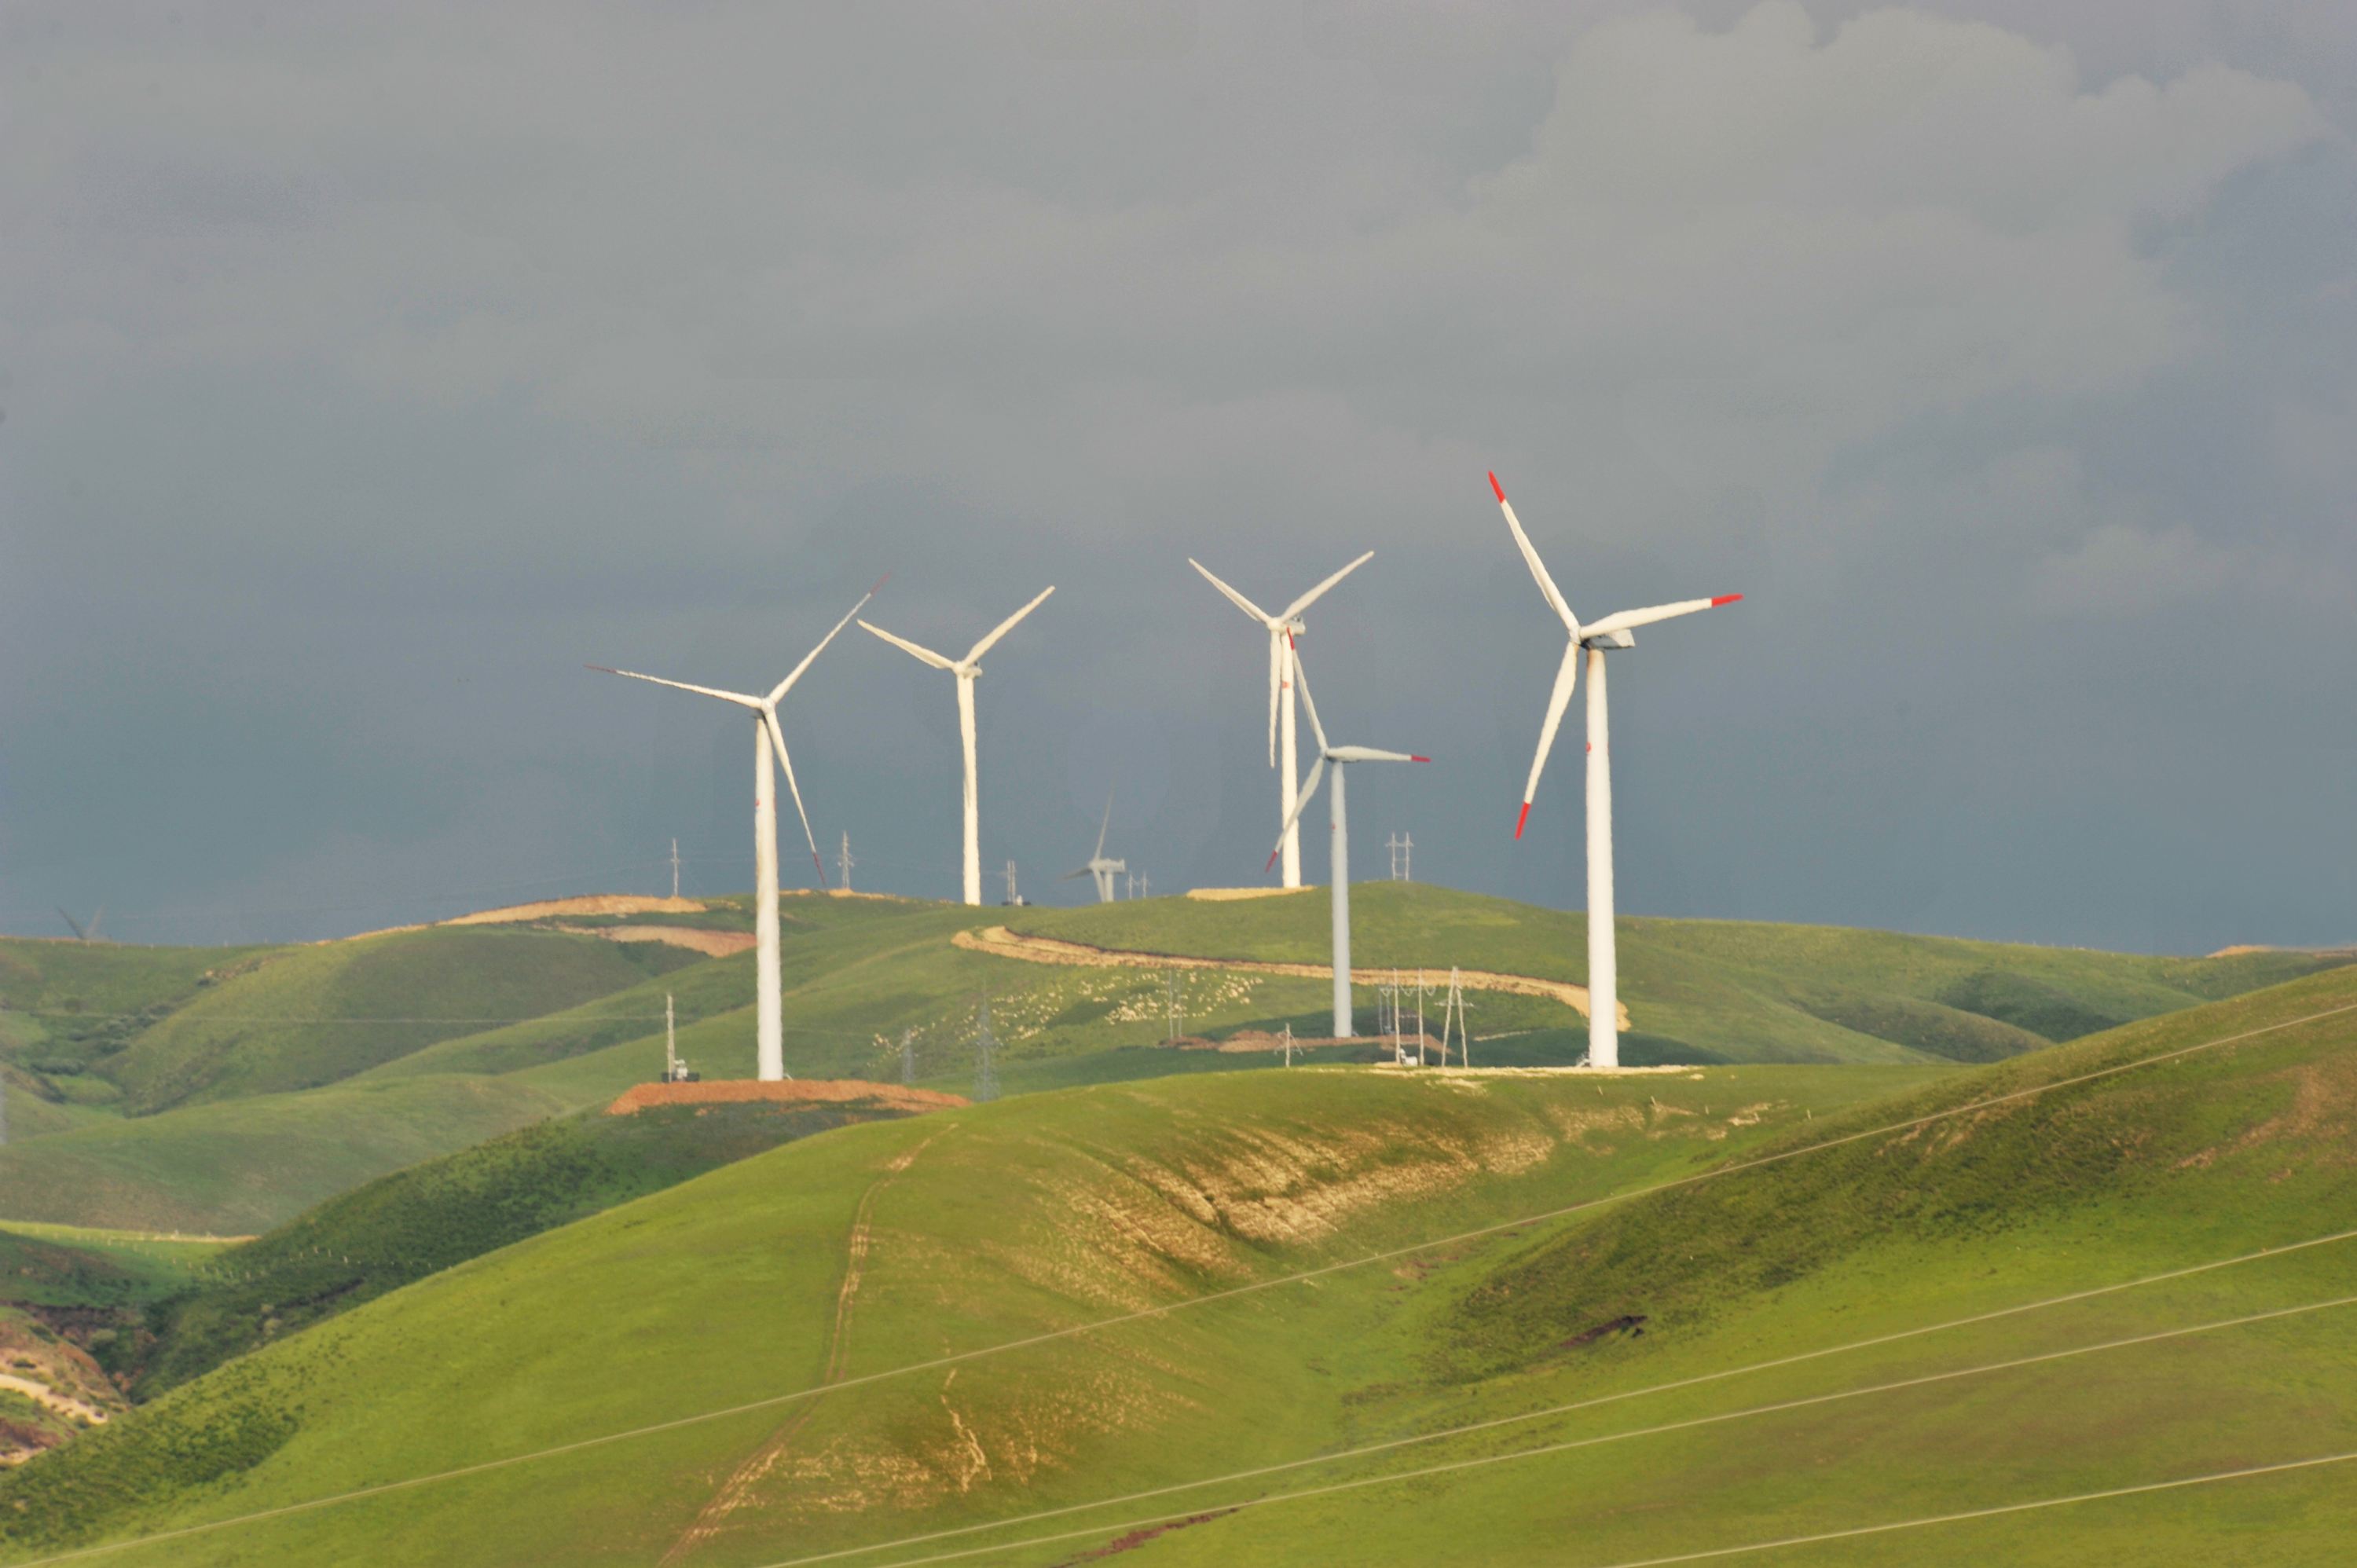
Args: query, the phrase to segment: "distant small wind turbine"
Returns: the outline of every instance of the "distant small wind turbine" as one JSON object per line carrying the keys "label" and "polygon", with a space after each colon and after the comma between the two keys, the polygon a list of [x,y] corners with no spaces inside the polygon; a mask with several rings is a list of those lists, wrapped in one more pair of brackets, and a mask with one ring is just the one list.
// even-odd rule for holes
{"label": "distant small wind turbine", "polygon": [[1298,817],[1317,790],[1329,763],[1333,765],[1330,850],[1334,1033],[1338,1039],[1353,1036],[1351,1014],[1346,776],[1348,765],[1362,762],[1428,762],[1429,757],[1353,746],[1333,746],[1328,741],[1302,671],[1297,650],[1286,646],[1287,666],[1308,715],[1319,750],[1268,863],[1273,866]]}
{"label": "distant small wind turbine", "polygon": [[1125,860],[1109,859],[1104,854],[1113,795],[1109,789],[1107,804],[1095,850],[1090,859],[1078,868],[1064,875],[1060,880],[1073,880],[1084,875],[1094,875],[1100,903],[1114,901],[1114,876],[1126,871]]}
{"label": "distant small wind turbine", "polygon": [[756,779],[754,820],[757,972],[757,1076],[773,1082],[786,1078],[782,1055],[781,975],[779,940],[777,834],[772,754],[783,770],[803,826],[821,887],[827,885],[778,717],[777,705],[819,655],[883,585],[881,579],[766,696],[718,690],[603,666],[588,666],[597,671],[713,697],[754,712]]}
{"label": "distant small wind turbine", "polygon": [[101,926],[105,908],[101,905],[86,923],[78,921],[75,917],[60,907],[58,911],[78,940],[85,942],[102,941]]}
{"label": "distant small wind turbine", "polygon": [[952,671],[955,678],[963,763],[962,894],[964,904],[976,907],[982,902],[979,854],[977,754],[974,682],[981,673],[980,661],[984,655],[1056,589],[1051,585],[979,640],[962,660],[953,660],[863,620],[861,627],[932,667]]}
{"label": "distant small wind turbine", "polygon": [[[1268,703],[1270,763],[1280,770],[1280,821],[1294,822],[1297,799],[1297,719],[1287,674],[1289,644],[1307,633],[1300,615],[1333,586],[1372,556],[1370,550],[1299,596],[1275,616],[1268,614],[1190,557],[1189,564],[1235,606],[1265,628],[1269,638]],[[1301,885],[1297,827],[1288,832],[1282,848],[1282,886],[1297,889]]]}
{"label": "distant small wind turbine", "polygon": [[1570,608],[1522,527],[1494,473],[1488,476],[1512,536],[1543,594],[1566,626],[1569,639],[1545,712],[1515,832],[1518,840],[1526,825],[1537,784],[1584,660],[1589,679],[1587,704],[1587,749],[1586,783],[1589,1037],[1588,1066],[1602,1068],[1618,1067],[1617,951],[1615,940],[1609,750],[1605,650],[1632,648],[1634,628],[1738,601],[1744,596],[1734,594],[1619,612],[1583,626]]}

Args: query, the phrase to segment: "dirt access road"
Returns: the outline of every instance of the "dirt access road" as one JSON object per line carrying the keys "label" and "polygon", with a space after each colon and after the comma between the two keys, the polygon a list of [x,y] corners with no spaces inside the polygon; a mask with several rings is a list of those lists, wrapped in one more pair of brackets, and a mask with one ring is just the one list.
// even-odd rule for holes
{"label": "dirt access road", "polygon": [[[969,950],[1027,961],[1067,966],[1206,969],[1331,980],[1332,965],[1203,958],[1101,948],[1056,939],[1015,933],[1001,925],[952,934],[952,944]],[[1555,999],[1587,1017],[1590,1003],[1586,986],[1541,978],[1459,969],[1458,979],[1468,989]],[[1394,972],[1388,968],[1353,968],[1352,983],[1371,986],[1386,983]],[[1631,1027],[1626,1004],[1617,1006],[1619,1027]],[[1445,966],[1426,972],[1443,973]]]}

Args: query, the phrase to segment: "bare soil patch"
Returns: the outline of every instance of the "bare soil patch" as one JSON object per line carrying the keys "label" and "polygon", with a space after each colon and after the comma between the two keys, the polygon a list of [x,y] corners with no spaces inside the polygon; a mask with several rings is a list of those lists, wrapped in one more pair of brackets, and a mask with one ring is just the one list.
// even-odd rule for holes
{"label": "bare soil patch", "polygon": [[559,924],[557,930],[596,937],[617,942],[661,942],[719,958],[751,950],[758,942],[755,933],[672,926],[633,925],[609,927],[585,927]]}
{"label": "bare soil patch", "polygon": [[762,1101],[783,1103],[867,1102],[912,1113],[963,1107],[970,1103],[964,1097],[934,1090],[861,1080],[791,1079],[782,1081],[740,1080],[640,1084],[628,1090],[607,1108],[608,1114],[629,1115],[651,1107]]}
{"label": "bare soil patch", "polygon": [[705,912],[705,904],[696,899],[603,894],[534,902],[479,911],[449,918],[437,924],[452,926],[525,922],[551,918],[627,915],[654,913],[690,914]]}

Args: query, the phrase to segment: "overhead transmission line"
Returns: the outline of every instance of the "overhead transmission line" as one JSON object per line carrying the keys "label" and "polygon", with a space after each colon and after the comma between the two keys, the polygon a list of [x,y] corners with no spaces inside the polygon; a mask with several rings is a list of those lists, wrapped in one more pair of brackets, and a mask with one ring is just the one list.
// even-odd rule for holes
{"label": "overhead transmission line", "polygon": [[1051,1343],[1385,1262],[1776,1165],[1800,1156],[1913,1129],[2356,1012],[2357,1003],[2351,1003],[1853,1133],[1414,1243],[1220,1290],[845,1379],[530,1451],[172,1530],[27,1561],[16,1568],[30,1568],[296,1514],[660,1434],[855,1388]]}
{"label": "overhead transmission line", "polygon": [[1844,1355],[2089,1301],[2356,1239],[2357,1230],[2347,1230],[2059,1295],[1781,1357],[1442,1429],[1084,1502],[804,1557],[770,1568],[790,1568],[913,1546],[1441,1442]]}
{"label": "overhead transmission line", "polygon": [[[1343,1480],[1218,1505],[1198,1505],[1184,1513],[1137,1517],[1076,1530],[894,1561],[888,1568],[909,1568],[982,1556],[1173,1523],[1210,1511],[1227,1513],[1401,1483],[1789,1412],[2214,1332],[2355,1305],[2356,1294],[1915,1377],[1632,1429]],[[837,1552],[776,1561],[760,1568],[795,1568],[880,1548],[857,1548]],[[1689,1561],[1726,1552],[1722,1550],[1647,1561],[1648,1564]],[[1027,1515],[993,1522],[997,1527],[1021,1522]]]}

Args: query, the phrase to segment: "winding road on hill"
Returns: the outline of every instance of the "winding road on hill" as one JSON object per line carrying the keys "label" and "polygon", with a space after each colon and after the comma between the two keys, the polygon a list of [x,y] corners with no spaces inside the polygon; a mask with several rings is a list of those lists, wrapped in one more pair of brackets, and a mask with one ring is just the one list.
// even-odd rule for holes
{"label": "winding road on hill", "polygon": [[[950,939],[959,948],[1026,961],[1061,966],[1206,969],[1328,980],[1333,976],[1332,965],[1201,957],[1103,948],[1058,939],[1017,933],[1003,926],[991,926],[976,931],[960,930]],[[1590,1004],[1587,987],[1561,981],[1458,968],[1459,983],[1469,989],[1556,1000],[1587,1017]],[[1394,972],[1392,966],[1353,968],[1353,983],[1373,985],[1384,983]],[[1617,1005],[1619,1026],[1625,1030],[1632,1026],[1625,1002]]]}

